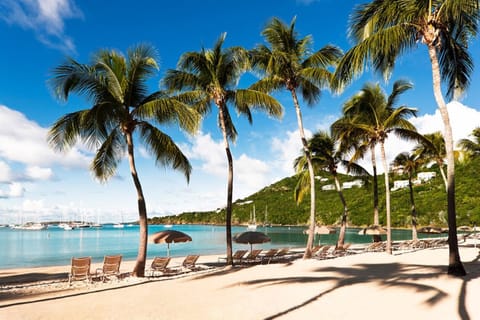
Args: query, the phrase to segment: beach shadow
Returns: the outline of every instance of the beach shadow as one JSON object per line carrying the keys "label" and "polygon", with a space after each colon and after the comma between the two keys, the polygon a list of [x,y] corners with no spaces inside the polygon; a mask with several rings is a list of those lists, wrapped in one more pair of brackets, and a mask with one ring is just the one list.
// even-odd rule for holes
{"label": "beach shadow", "polygon": [[33,285],[39,282],[52,281],[58,281],[68,279],[68,272],[62,272],[58,273],[36,273],[14,274],[15,275],[10,274],[4,275],[4,273],[0,273],[0,283],[3,285],[14,285],[19,284],[26,285],[31,284]]}
{"label": "beach shadow", "polygon": [[[385,287],[402,287],[417,292],[430,293],[424,303],[432,307],[442,302],[449,294],[442,289],[432,286],[419,283],[419,280],[432,279],[437,278],[439,274],[446,274],[446,265],[430,266],[410,264],[394,263],[385,263],[381,264],[358,264],[351,267],[322,267],[313,271],[324,274],[330,274],[330,276],[276,278],[260,279],[242,282],[243,285],[260,286],[267,286],[294,283],[319,283],[327,281],[333,281],[336,283],[330,288],[322,291],[306,300],[301,303],[265,318],[266,319],[275,319],[290,313],[306,306],[339,289],[358,284],[375,282],[377,285]],[[465,277],[458,296],[458,314],[461,319],[471,319],[465,303],[467,294],[468,282],[479,277],[480,274],[478,262],[480,256],[473,261],[464,263],[466,269],[470,269],[468,275]]]}

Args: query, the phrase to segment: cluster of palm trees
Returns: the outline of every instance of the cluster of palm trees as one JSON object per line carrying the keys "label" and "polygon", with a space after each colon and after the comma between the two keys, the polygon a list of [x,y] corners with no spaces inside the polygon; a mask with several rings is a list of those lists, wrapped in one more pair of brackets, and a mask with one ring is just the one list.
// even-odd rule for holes
{"label": "cluster of palm trees", "polygon": [[[448,88],[447,99],[468,87],[473,64],[467,50],[468,39],[476,35],[478,16],[478,2],[462,0],[427,1],[413,0],[392,1],[374,0],[355,9],[350,22],[350,34],[356,44],[344,54],[337,46],[328,45],[317,51],[312,50],[312,38],[308,36],[301,38],[295,30],[295,18],[289,25],[274,17],[261,32],[266,42],[250,51],[240,47],[222,48],[226,36],[222,34],[211,50],[203,48],[198,52],[188,52],[182,55],[175,70],[168,70],[161,84],[162,91],[148,92],[147,82],[158,69],[156,51],[149,46],[141,45],[128,50],[126,57],[117,51],[100,50],[89,64],[82,64],[72,59],[55,68],[50,83],[56,95],[65,101],[71,92],[83,95],[91,104],[90,108],[65,115],[52,126],[49,135],[49,144],[61,151],[73,146],[79,139],[96,152],[90,168],[100,181],[105,181],[115,174],[118,165],[124,155],[128,156],[132,178],[137,192],[140,232],[140,243],[134,274],[143,276],[146,258],[147,236],[147,210],[135,163],[134,143],[144,143],[160,165],[167,165],[184,173],[188,181],[192,169],[189,161],[168,135],[159,129],[159,125],[174,123],[189,133],[195,133],[202,118],[216,106],[219,127],[222,133],[228,164],[226,219],[227,263],[232,264],[231,224],[233,183],[233,158],[228,144],[236,139],[237,133],[228,107],[232,108],[252,122],[252,108],[257,108],[275,117],[282,116],[283,106],[270,94],[285,88],[291,95],[296,114],[305,158],[299,166],[307,168],[310,191],[310,227],[305,253],[306,258],[310,256],[314,238],[315,218],[315,186],[313,158],[318,156],[311,151],[304,132],[299,95],[307,105],[316,105],[324,88],[339,92],[370,64],[387,77],[393,68],[397,56],[416,47],[419,41],[427,46],[432,64],[434,94],[445,124],[444,134],[447,160],[447,180],[449,227],[454,232],[455,223],[453,145],[447,110],[440,86],[442,79]],[[354,135],[362,138],[355,144],[344,144],[345,150],[354,150],[359,158],[366,149],[383,144],[389,132],[405,133],[412,128],[405,119],[406,115],[414,114],[414,110],[407,107],[392,109],[396,96],[410,87],[405,81],[395,85],[392,101],[383,101],[381,110],[370,110],[362,103],[362,95],[354,97],[351,105],[345,106],[343,118],[334,125],[338,128],[349,125],[345,140]],[[449,234],[450,253],[449,274],[466,274],[459,258],[455,232]],[[259,81],[246,89],[236,88],[241,75],[251,69],[261,76]],[[362,92],[379,91],[375,85],[367,85]],[[395,118],[396,124],[388,122],[391,117]],[[373,122],[378,121],[377,126],[368,128]],[[389,220],[389,209],[387,209],[387,225]]]}

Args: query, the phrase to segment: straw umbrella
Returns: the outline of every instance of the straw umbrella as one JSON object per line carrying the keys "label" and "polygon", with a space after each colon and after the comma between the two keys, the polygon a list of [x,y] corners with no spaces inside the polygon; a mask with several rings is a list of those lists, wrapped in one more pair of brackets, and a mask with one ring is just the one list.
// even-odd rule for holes
{"label": "straw umbrella", "polygon": [[267,235],[261,232],[255,231],[248,231],[241,233],[234,236],[233,241],[237,243],[246,244],[250,244],[250,251],[252,251],[252,245],[255,244],[270,242],[272,240]]}
{"label": "straw umbrella", "polygon": [[169,257],[169,247],[170,243],[176,243],[187,242],[192,241],[192,238],[188,235],[180,231],[174,230],[166,230],[154,234],[149,237],[149,241],[156,244],[165,243],[167,243],[167,254]]}

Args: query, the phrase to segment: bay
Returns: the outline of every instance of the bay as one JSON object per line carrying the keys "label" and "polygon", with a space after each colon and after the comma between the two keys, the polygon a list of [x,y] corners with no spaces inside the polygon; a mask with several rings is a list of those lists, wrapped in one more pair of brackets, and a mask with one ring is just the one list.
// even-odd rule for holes
{"label": "bay", "polygon": [[[0,269],[65,265],[69,265],[71,257],[90,256],[94,262],[102,262],[104,255],[122,254],[124,260],[136,260],[139,241],[139,229],[138,225],[115,228],[111,225],[105,225],[101,228],[87,228],[68,230],[53,226],[45,230],[16,230],[4,227],[0,229]],[[192,237],[192,242],[170,244],[170,255],[174,257],[185,256],[189,254],[209,255],[214,254],[226,254],[225,226],[199,225],[175,225],[170,228],[162,225],[149,225],[149,234],[168,229],[178,230],[187,233]],[[303,232],[306,227],[264,227],[258,226],[256,230],[266,233],[271,238],[271,242],[253,246],[264,249],[285,247],[296,248],[305,247],[307,236]],[[360,243],[368,243],[372,241],[371,236],[358,235],[358,228],[347,228],[345,242]],[[155,244],[149,243],[147,253],[148,259],[158,256],[167,256],[167,244]],[[392,241],[411,239],[411,231],[404,229],[392,229]],[[316,235],[316,244],[319,240],[323,244],[335,244],[339,233],[327,235]],[[233,235],[242,232],[247,231],[247,227],[235,226],[231,228]],[[249,245],[233,243],[233,249],[249,249]],[[424,235],[421,237],[428,237],[433,235]]]}

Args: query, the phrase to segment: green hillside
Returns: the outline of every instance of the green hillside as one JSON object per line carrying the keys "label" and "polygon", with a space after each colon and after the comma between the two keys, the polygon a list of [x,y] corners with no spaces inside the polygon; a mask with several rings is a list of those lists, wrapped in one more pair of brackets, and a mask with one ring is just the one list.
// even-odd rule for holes
{"label": "green hillside", "polygon": [[[276,225],[300,225],[308,223],[309,213],[309,196],[305,197],[302,203],[297,206],[293,199],[293,192],[296,182],[296,177],[292,176],[281,180],[245,198],[234,202],[233,207],[232,224],[247,224],[255,204],[257,224],[263,224],[267,212],[267,222]],[[456,165],[456,191],[457,225],[472,225],[480,222],[480,203],[478,173],[480,166],[480,159],[475,159],[469,163]],[[431,180],[414,188],[414,195],[417,209],[419,225],[428,225],[447,226],[446,195],[443,180],[435,167],[424,171],[437,171],[437,176]],[[367,184],[363,187],[355,187],[343,190],[350,211],[349,224],[355,226],[367,225],[373,223],[373,209],[372,184]],[[329,180],[324,182],[317,181],[316,187],[317,201],[317,220],[322,223],[332,225],[338,222],[343,209],[337,192],[333,190],[329,191],[322,191],[321,186],[334,183],[330,176],[326,173],[321,176]],[[177,224],[225,224],[225,209],[217,209],[209,212],[188,212],[173,216],[151,218],[149,223],[154,224],[172,223]],[[410,222],[410,204],[408,188],[391,192],[392,227],[408,227]],[[385,213],[384,176],[380,175],[378,180],[380,193],[380,224],[385,225]],[[394,180],[405,180],[405,176],[394,176],[390,174],[391,187]],[[341,182],[352,181],[357,178],[348,176],[341,176]]]}

